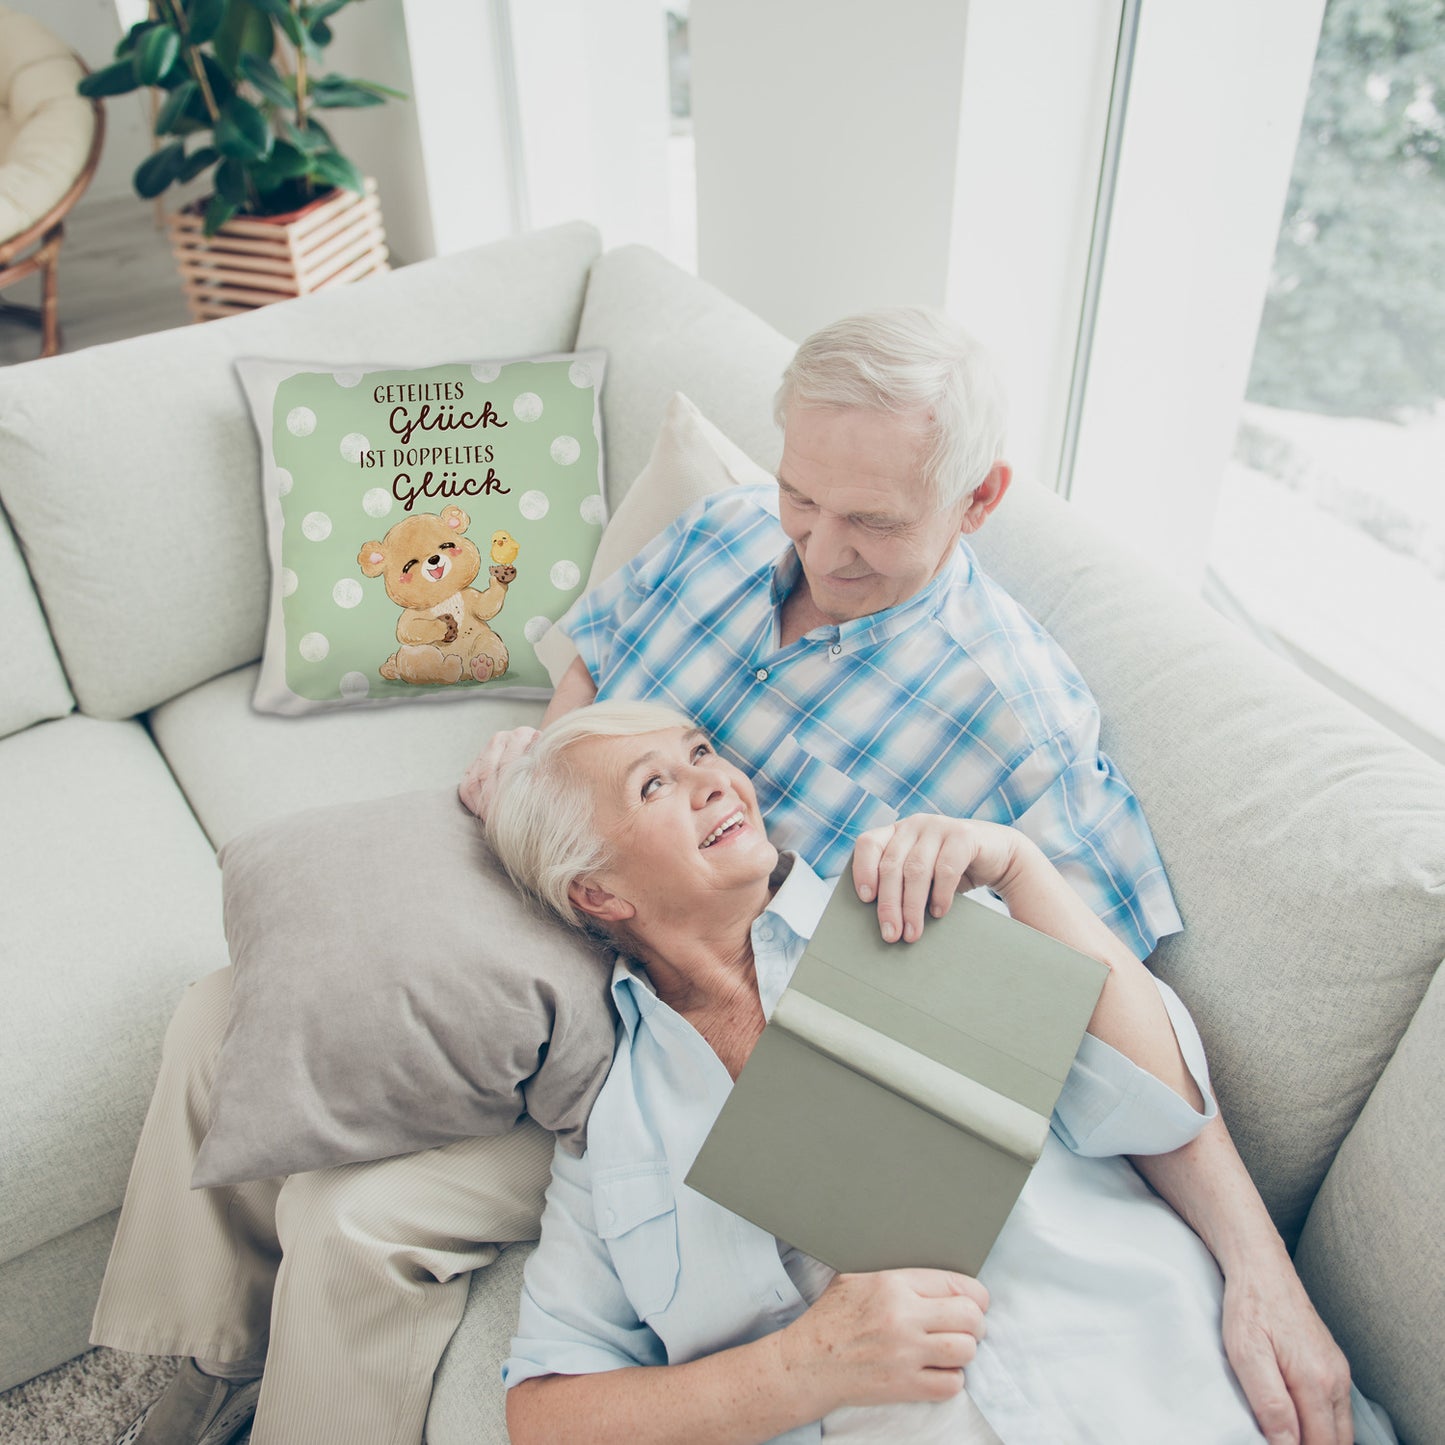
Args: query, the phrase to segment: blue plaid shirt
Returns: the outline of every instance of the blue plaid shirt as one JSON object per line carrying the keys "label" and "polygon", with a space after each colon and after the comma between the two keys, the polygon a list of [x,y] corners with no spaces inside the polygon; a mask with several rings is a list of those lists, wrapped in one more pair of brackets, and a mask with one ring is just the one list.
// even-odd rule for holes
{"label": "blue plaid shirt", "polygon": [[841,874],[860,832],[921,811],[1014,824],[1037,843],[1094,910],[1141,958],[1182,925],[1140,804],[1112,763],[1098,748],[1099,709],[1068,657],[1034,619],[981,571],[962,539],[951,562],[921,593],[891,609],[836,626],[817,627],[787,647],[779,647],[780,606],[801,577],[801,565],[778,521],[776,491],[759,485],[718,493],[683,515],[628,565],[580,598],[559,624],[577,647],[598,687],[598,698],[644,698],[667,703],[705,728],[722,754],[753,776],[772,842],[800,853],[820,876]]}

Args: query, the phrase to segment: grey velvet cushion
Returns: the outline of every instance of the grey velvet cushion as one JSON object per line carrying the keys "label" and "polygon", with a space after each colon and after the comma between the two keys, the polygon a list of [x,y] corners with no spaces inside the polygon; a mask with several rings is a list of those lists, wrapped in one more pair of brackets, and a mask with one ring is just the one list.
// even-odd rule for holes
{"label": "grey velvet cushion", "polygon": [[581,934],[526,908],[488,847],[476,822],[450,788],[313,810],[260,826],[221,849],[225,927],[235,972],[229,1023],[210,1100],[210,1124],[192,1180],[199,1187],[277,1176],[409,1152],[509,1129],[524,1111],[579,1149],[588,1112],[611,1062],[615,1022],[609,1000],[610,963]]}
{"label": "grey velvet cushion", "polygon": [[112,719],[129,716],[261,655],[270,580],[265,548],[259,447],[231,361],[239,355],[291,357],[341,366],[382,356],[400,366],[571,350],[588,270],[600,244],[593,228],[575,224],[448,257],[237,317],[84,350],[13,370],[0,381],[0,498],[20,538],[72,689],[83,711]]}

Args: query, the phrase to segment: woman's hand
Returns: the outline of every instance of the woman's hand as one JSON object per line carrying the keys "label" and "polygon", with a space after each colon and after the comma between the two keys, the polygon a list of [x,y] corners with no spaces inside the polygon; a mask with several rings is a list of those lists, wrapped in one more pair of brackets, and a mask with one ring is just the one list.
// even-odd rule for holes
{"label": "woman's hand", "polygon": [[861,1406],[907,1401],[940,1401],[957,1395],[963,1387],[963,1369],[972,1362],[985,1332],[984,1314],[990,1302],[986,1288],[970,1276],[934,1269],[915,1268],[836,1276],[812,1307],[780,1333],[779,1344],[785,1371],[816,1386],[821,1413],[843,1405]]}
{"label": "woman's hand", "polygon": [[957,892],[976,887],[993,887],[1002,893],[1010,884],[1025,852],[1035,846],[1015,829],[996,824],[921,813],[861,834],[854,851],[853,878],[859,898],[868,903],[876,897],[882,937],[887,941],[915,941],[921,934],[926,911],[939,918],[947,913]]}
{"label": "woman's hand", "polygon": [[468,809],[484,822],[491,805],[496,774],[503,765],[527,750],[539,735],[538,730],[527,725],[495,734],[487,743],[469,767],[459,786],[459,796]]}

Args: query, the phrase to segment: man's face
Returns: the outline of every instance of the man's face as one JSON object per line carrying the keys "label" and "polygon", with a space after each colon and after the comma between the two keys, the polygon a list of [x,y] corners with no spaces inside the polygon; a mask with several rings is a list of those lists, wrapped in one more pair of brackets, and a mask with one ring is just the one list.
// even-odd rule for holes
{"label": "man's face", "polygon": [[813,604],[824,617],[839,623],[884,611],[915,596],[942,570],[973,511],[968,497],[942,510],[935,508],[921,475],[926,450],[921,419],[872,410],[794,407],[788,414],[779,476],[781,525],[796,547]]}

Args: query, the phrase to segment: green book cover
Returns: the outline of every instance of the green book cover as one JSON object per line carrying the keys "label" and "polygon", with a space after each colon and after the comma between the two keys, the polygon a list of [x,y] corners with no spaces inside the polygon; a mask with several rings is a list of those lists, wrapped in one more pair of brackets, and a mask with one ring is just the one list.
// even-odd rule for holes
{"label": "green book cover", "polygon": [[686,1179],[688,1185],[841,1272],[927,1265],[976,1275],[1043,1148],[1049,1120],[1108,973],[1105,965],[974,900],[960,897],[945,918],[926,922],[921,939],[909,945],[882,942],[874,906],[862,903],[845,877]]}

